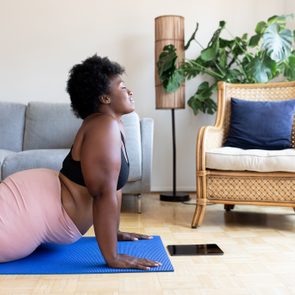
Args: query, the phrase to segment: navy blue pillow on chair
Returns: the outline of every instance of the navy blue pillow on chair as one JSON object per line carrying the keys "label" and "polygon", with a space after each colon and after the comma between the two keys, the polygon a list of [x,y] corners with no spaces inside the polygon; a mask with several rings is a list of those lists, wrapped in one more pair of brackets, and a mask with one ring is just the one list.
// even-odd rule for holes
{"label": "navy blue pillow on chair", "polygon": [[254,149],[277,150],[289,148],[291,147],[291,136],[295,106],[295,99],[290,100],[270,101],[251,101],[232,98],[231,101],[231,119],[229,135],[224,145],[227,146],[236,147],[244,149]]}

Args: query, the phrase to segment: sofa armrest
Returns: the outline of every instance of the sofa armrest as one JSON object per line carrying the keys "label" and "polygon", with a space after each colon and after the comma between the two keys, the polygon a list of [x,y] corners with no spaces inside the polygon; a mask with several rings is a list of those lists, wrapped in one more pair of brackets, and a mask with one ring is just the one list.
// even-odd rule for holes
{"label": "sofa armrest", "polygon": [[151,191],[151,176],[152,169],[153,147],[153,140],[154,126],[154,122],[152,118],[143,118],[140,120],[141,136],[142,160],[142,193],[149,192]]}
{"label": "sofa armrest", "polygon": [[2,177],[3,179],[16,172],[29,169],[42,168],[52,169],[58,171],[61,169],[62,164],[63,160],[66,156],[70,149],[40,149],[38,150],[28,150],[16,153],[12,153],[5,158],[2,165]]}

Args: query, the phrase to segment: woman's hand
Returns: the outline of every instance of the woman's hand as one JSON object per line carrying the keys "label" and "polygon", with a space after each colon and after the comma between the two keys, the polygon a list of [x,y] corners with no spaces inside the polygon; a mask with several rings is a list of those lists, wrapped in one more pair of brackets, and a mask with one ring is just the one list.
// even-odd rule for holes
{"label": "woman's hand", "polygon": [[146,235],[134,233],[130,233],[118,231],[118,236],[117,234],[118,241],[130,241],[145,240],[152,239],[153,237],[149,235]]}
{"label": "woman's hand", "polygon": [[112,262],[108,262],[108,266],[114,268],[132,268],[144,270],[148,270],[152,267],[157,267],[161,265],[161,263],[159,262],[143,258],[138,258],[133,256],[129,256],[124,254],[118,254],[116,258]]}

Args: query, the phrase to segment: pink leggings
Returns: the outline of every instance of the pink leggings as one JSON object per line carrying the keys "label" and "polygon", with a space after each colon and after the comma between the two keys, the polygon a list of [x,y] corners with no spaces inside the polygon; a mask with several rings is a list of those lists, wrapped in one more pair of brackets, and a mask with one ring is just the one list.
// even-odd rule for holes
{"label": "pink leggings", "polygon": [[0,183],[0,262],[7,262],[25,257],[32,253],[41,243],[51,243],[66,244],[76,242],[81,236],[81,234],[62,206],[61,199],[61,187],[57,171],[46,169],[32,169],[15,173]]}

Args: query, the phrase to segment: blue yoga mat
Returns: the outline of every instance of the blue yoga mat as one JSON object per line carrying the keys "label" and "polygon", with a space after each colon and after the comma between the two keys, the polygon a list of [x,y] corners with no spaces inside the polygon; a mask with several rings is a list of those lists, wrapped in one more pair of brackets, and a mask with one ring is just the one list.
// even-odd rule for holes
{"label": "blue yoga mat", "polygon": [[174,270],[160,237],[155,235],[152,240],[142,240],[130,242],[131,241],[118,242],[118,253],[125,254],[145,258],[161,262],[161,266],[153,268],[149,270],[125,269],[118,269],[110,268],[106,265],[102,255],[98,248],[95,237],[83,237],[74,244],[66,245],[46,244],[39,247],[28,257],[16,261],[4,263],[0,263],[0,274],[80,274],[109,273],[144,272],[173,272]]}

